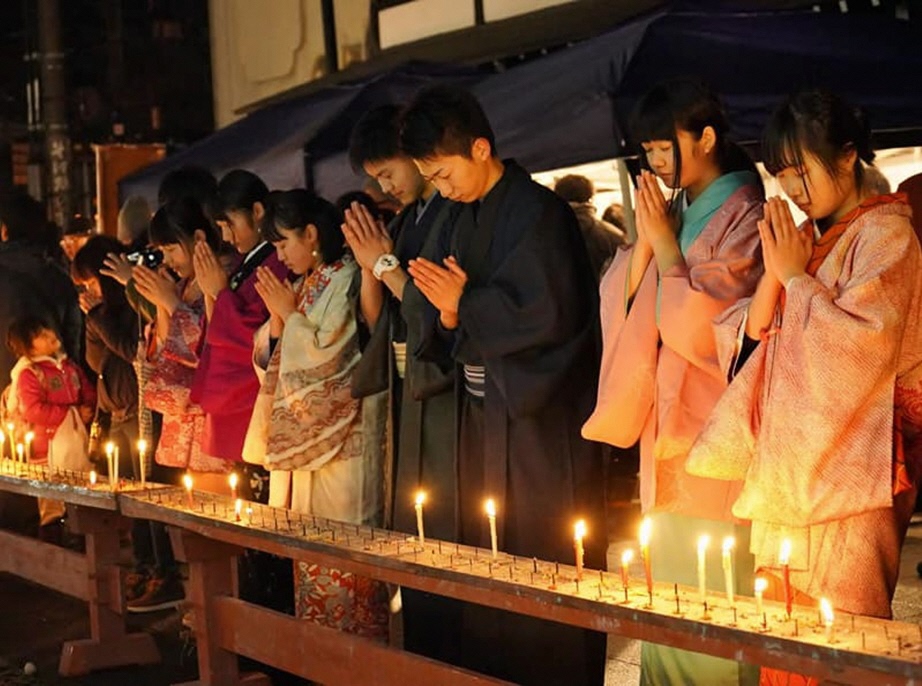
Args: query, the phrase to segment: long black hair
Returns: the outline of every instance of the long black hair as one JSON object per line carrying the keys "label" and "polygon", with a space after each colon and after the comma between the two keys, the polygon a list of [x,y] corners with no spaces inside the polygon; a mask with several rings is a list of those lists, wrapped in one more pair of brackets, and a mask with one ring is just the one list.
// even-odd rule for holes
{"label": "long black hair", "polygon": [[269,191],[265,183],[256,174],[240,168],[229,172],[221,178],[218,184],[216,198],[216,219],[226,219],[226,213],[232,211],[244,212],[253,222],[253,206],[257,203],[265,204]]}
{"label": "long black hair", "polygon": [[120,254],[124,252],[124,247],[117,239],[104,235],[96,235],[89,239],[85,245],[78,251],[71,266],[73,278],[85,280],[96,278],[99,282],[104,304],[111,307],[117,307],[128,306],[124,287],[112,278],[101,273],[105,265],[106,256],[110,253]]}
{"label": "long black hair", "polygon": [[642,149],[641,143],[657,140],[671,140],[674,158],[674,183],[678,184],[681,177],[681,157],[676,131],[681,130],[700,138],[706,127],[712,127],[716,136],[715,148],[717,163],[722,173],[741,171],[750,171],[758,175],[755,165],[743,148],[728,139],[730,126],[724,109],[717,95],[705,84],[699,80],[684,78],[659,83],[643,96],[632,113],[630,124],[631,139],[640,150],[641,166],[649,168],[646,155]]}
{"label": "long black hair", "polygon": [[838,164],[843,154],[853,149],[857,155],[853,170],[856,186],[861,190],[864,180],[864,168],[862,163],[871,164],[876,156],[872,148],[870,123],[862,110],[852,106],[835,94],[821,90],[806,90],[790,96],[774,112],[768,122],[762,138],[762,157],[767,170],[774,175],[787,168],[803,169],[806,154],[815,157],[835,182],[839,179]]}
{"label": "long black hair", "polygon": [[217,253],[221,246],[221,239],[214,227],[204,213],[200,204],[190,197],[180,197],[159,209],[151,220],[149,231],[149,239],[152,244],[158,246],[174,244],[181,244],[191,253],[195,238],[196,231],[202,231],[206,242],[213,251]]}
{"label": "long black hair", "polygon": [[278,229],[294,231],[300,238],[308,225],[314,225],[318,231],[319,249],[324,263],[329,264],[339,260],[345,252],[345,242],[342,227],[343,218],[336,206],[324,199],[304,189],[294,189],[286,191],[273,191],[266,199],[266,213],[262,228],[264,237],[271,242],[279,242],[283,238]]}

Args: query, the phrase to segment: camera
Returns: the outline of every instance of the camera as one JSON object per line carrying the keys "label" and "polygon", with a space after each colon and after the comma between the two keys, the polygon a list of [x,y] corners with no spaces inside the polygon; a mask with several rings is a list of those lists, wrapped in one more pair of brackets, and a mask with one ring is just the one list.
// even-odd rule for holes
{"label": "camera", "polygon": [[126,259],[131,263],[135,265],[142,265],[150,269],[155,269],[161,265],[163,261],[163,251],[153,248],[145,248],[145,249],[127,254]]}

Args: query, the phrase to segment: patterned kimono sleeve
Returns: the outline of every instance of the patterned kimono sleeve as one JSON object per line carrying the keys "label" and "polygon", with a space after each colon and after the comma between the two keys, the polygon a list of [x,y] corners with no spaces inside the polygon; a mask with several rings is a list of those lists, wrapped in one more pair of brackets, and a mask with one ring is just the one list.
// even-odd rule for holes
{"label": "patterned kimono sleeve", "polygon": [[197,367],[199,360],[198,353],[203,331],[203,313],[187,305],[180,305],[175,311],[170,319],[168,333],[161,352],[163,357],[188,367],[193,368]]}

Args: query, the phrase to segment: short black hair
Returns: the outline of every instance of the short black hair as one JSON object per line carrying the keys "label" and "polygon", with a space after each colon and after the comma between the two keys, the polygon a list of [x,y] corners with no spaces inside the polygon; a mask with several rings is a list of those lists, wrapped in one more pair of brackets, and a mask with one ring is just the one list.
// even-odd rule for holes
{"label": "short black hair", "polygon": [[870,123],[862,110],[852,106],[835,94],[824,90],[805,90],[790,96],[771,115],[762,138],[762,156],[766,169],[774,176],[787,167],[803,168],[805,154],[815,156],[833,179],[838,180],[837,165],[842,155],[853,148],[857,154],[854,169],[855,182],[861,188],[865,172],[862,163],[871,164],[875,156],[872,145]]}
{"label": "short black hair", "polygon": [[356,202],[368,209],[374,219],[383,221],[384,217],[381,209],[372,197],[364,191],[357,190],[345,193],[337,198],[334,204],[342,214],[345,210],[350,209],[353,202]]}
{"label": "short black hair", "polygon": [[266,213],[262,228],[265,239],[274,243],[283,239],[278,229],[290,230],[301,236],[308,225],[314,225],[318,231],[319,247],[324,263],[329,264],[339,260],[345,252],[345,241],[342,229],[343,218],[338,209],[330,202],[304,189],[294,189],[285,191],[273,191],[266,199]]}
{"label": "short black hair", "polygon": [[109,253],[120,254],[124,253],[124,246],[115,238],[105,235],[97,235],[90,238],[86,243],[77,253],[71,266],[72,276],[76,279],[88,279],[95,278],[99,280],[103,303],[110,306],[121,306],[127,304],[124,287],[112,278],[101,273],[105,265],[105,259]]}
{"label": "short black hair", "polygon": [[213,251],[218,252],[221,246],[221,239],[212,223],[207,218],[199,203],[190,197],[182,197],[163,206],[154,215],[149,226],[149,241],[156,246],[161,246],[175,244],[182,244],[188,247],[194,242],[195,233],[200,230],[204,233],[206,242]]}
{"label": "short black hair", "polygon": [[354,171],[362,171],[365,163],[391,159],[403,155],[400,145],[400,125],[401,109],[395,105],[384,105],[368,111],[360,118],[351,131],[349,142],[349,159]]}
{"label": "short black hair", "polygon": [[18,357],[26,356],[32,347],[32,343],[43,330],[50,330],[57,333],[56,327],[48,320],[42,317],[30,314],[16,318],[9,324],[6,343],[11,352]]}
{"label": "short black hair", "polygon": [[229,172],[223,176],[217,186],[216,219],[226,218],[226,213],[232,211],[244,212],[251,215],[254,204],[258,202],[264,204],[269,191],[266,185],[259,176],[247,170],[236,169]]}
{"label": "short black hair", "polygon": [[572,174],[566,175],[556,180],[553,190],[560,198],[568,202],[579,203],[585,203],[590,201],[595,192],[594,186],[591,180],[585,176]]}
{"label": "short black hair", "polygon": [[419,91],[403,113],[400,134],[400,146],[404,153],[414,159],[425,159],[438,154],[470,157],[472,144],[477,138],[484,138],[490,143],[492,155],[497,156],[494,133],[480,102],[468,91],[459,87],[439,84],[423,88]]}
{"label": "short black hair", "polygon": [[161,181],[158,191],[158,204],[162,206],[185,197],[191,197],[206,209],[214,202],[214,198],[217,191],[217,182],[214,175],[205,168],[195,165],[185,165],[166,174]]}
{"label": "short black hair", "polygon": [[23,241],[35,244],[45,243],[47,218],[42,204],[30,196],[24,189],[16,188],[0,196],[0,222],[7,227],[7,240],[12,241]]}

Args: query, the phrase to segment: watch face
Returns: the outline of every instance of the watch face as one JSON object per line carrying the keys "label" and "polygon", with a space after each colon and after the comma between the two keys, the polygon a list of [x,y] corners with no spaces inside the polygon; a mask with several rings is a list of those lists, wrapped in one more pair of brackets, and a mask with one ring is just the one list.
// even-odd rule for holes
{"label": "watch face", "polygon": [[382,266],[388,269],[396,268],[399,264],[399,262],[395,255],[385,255],[382,260]]}

